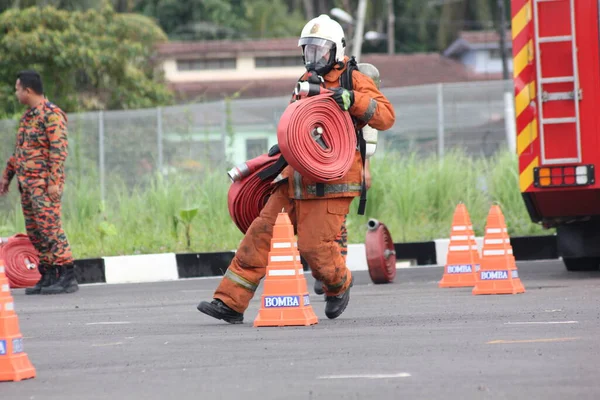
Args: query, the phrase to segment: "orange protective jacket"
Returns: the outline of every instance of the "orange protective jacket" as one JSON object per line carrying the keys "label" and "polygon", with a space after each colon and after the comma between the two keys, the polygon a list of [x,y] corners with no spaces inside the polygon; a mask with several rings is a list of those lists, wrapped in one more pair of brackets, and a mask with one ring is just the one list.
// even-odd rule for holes
{"label": "orange protective jacket", "polygon": [[68,152],[67,127],[67,116],[59,107],[48,101],[44,102],[35,107],[30,108],[21,118],[19,126],[14,154],[9,159],[3,177],[10,181],[16,175],[21,185],[27,187],[60,185],[64,184],[64,165]]}
{"label": "orange protective jacket", "polygon": [[[379,90],[371,78],[356,70],[352,73],[354,97],[354,103],[349,110],[350,114],[359,120],[358,129],[368,125],[382,132],[391,128],[395,122],[395,112],[391,103]],[[362,160],[358,148],[355,153],[354,162],[349,171],[343,178],[325,184],[325,196],[316,196],[316,182],[306,177],[302,176],[289,165],[281,172],[281,177],[288,179],[290,199],[305,199],[347,197],[355,197],[360,196],[363,174]],[[345,56],[344,66],[340,68],[336,65],[328,74],[323,77],[326,88],[339,87],[342,74],[347,68],[349,57]],[[299,80],[306,80],[306,73]]]}

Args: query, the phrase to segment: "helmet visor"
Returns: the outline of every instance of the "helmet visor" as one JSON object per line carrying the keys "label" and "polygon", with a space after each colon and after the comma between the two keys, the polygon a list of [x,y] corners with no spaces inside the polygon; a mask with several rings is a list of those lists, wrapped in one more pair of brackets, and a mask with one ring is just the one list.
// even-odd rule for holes
{"label": "helmet visor", "polygon": [[325,39],[315,38],[307,38],[300,43],[304,46],[304,56],[306,64],[321,65],[328,65],[331,51],[333,47],[333,42]]}

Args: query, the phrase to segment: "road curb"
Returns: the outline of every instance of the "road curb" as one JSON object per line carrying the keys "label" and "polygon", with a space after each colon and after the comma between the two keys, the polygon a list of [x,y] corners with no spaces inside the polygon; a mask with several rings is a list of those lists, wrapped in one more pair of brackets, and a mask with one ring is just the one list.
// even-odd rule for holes
{"label": "road curb", "polygon": [[[102,283],[132,283],[169,281],[190,278],[223,276],[234,255],[234,251],[224,251],[222,252],[196,253],[167,253],[106,257],[90,259],[79,259],[75,261],[77,279],[81,284]],[[442,238],[423,242],[394,243],[397,261],[416,266],[429,265],[445,265],[449,238]],[[515,237],[510,239],[516,261],[527,261],[553,259],[558,259],[556,235],[533,236]],[[349,269],[353,271],[367,271],[365,244],[349,244],[347,261]],[[483,238],[476,237],[477,245],[481,251]],[[304,270],[309,270],[308,265],[302,260]]]}

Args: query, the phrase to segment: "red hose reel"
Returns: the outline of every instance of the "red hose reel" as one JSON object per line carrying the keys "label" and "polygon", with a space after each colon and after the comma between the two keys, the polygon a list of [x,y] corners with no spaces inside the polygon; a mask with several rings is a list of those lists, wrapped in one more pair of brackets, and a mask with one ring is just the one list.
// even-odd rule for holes
{"label": "red hose reel", "polygon": [[5,272],[11,288],[25,288],[34,286],[41,277],[37,267],[39,262],[38,254],[26,234],[17,234],[7,239],[2,239],[0,245],[0,259],[4,260],[5,268]]}
{"label": "red hose reel", "polygon": [[239,165],[231,169],[228,173],[233,182],[228,191],[228,207],[230,216],[241,232],[245,234],[253,220],[257,217],[269,198],[273,188],[270,181],[261,179],[258,175],[262,171],[274,164],[280,156],[278,155],[270,157],[266,154],[260,156]]}
{"label": "red hose reel", "polygon": [[350,114],[341,110],[338,104],[332,97],[332,92],[324,89],[320,94],[304,98],[289,105],[283,114],[278,125],[277,136],[281,153],[289,165],[303,176],[317,182],[324,183],[340,179],[348,173],[354,161],[357,144],[357,138]]}
{"label": "red hose reel", "polygon": [[365,245],[367,260],[368,271],[372,281],[376,284],[381,284],[390,283],[394,281],[396,274],[396,254],[393,240],[389,231],[384,224],[375,219],[369,219],[367,225],[368,229],[366,234]]}

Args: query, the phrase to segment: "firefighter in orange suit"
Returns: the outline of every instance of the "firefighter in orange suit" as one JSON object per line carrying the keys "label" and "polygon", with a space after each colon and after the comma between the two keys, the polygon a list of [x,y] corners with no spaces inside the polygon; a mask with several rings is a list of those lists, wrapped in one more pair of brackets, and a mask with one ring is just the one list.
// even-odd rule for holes
{"label": "firefighter in orange suit", "polygon": [[[325,315],[331,319],[339,317],[347,307],[353,279],[336,240],[354,197],[359,196],[362,188],[363,164],[360,152],[356,149],[354,162],[348,173],[341,179],[325,184],[324,193],[317,193],[316,183],[287,166],[276,179],[276,185],[267,203],[247,231],[233,259],[216,290],[212,302],[202,301],[197,307],[200,312],[233,324],[243,322],[243,314],[265,274],[273,229],[277,215],[284,209],[288,214],[295,228],[298,239],[298,250],[310,267],[314,278],[322,282],[325,290]],[[396,119],[392,104],[378,89],[372,79],[354,70],[352,76],[353,91],[340,87],[340,78],[347,67],[350,58],[345,55],[345,41],[342,27],[326,15],[322,15],[306,23],[299,40],[308,75],[313,76],[318,75],[323,85],[334,92],[333,97],[343,111],[347,111],[357,120],[359,129],[367,124],[380,131],[391,129]]]}

